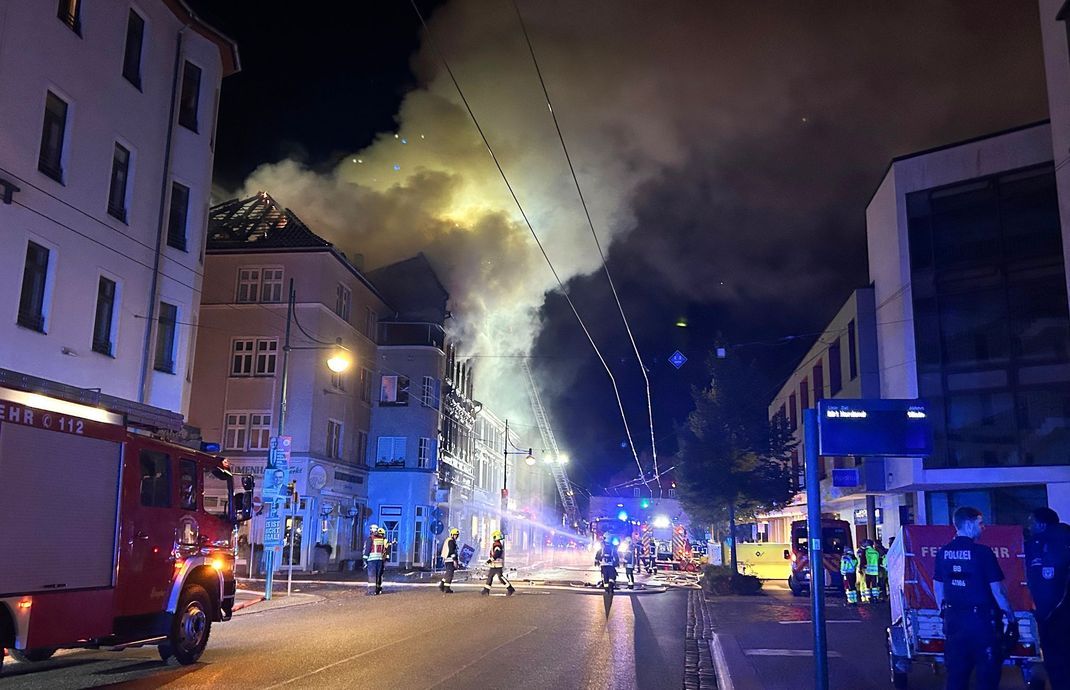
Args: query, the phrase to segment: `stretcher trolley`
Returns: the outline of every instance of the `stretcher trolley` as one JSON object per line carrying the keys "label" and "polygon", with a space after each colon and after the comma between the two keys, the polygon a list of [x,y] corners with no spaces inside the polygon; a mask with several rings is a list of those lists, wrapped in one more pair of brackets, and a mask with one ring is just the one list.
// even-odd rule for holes
{"label": "stretcher trolley", "polygon": [[[887,555],[891,624],[887,631],[891,678],[894,688],[908,688],[908,675],[913,665],[919,663],[928,665],[937,673],[944,662],[944,639],[943,621],[936,606],[933,583],[933,574],[937,551],[955,536],[954,528],[948,526],[908,525],[901,528]],[[1004,664],[1018,666],[1029,690],[1042,690],[1045,686],[1043,679],[1034,672],[1034,665],[1040,661],[1032,602],[1025,582],[1023,530],[1015,526],[987,526],[978,542],[993,548],[1005,576],[1005,582],[1010,602],[1016,613],[1020,637],[1007,645]]]}

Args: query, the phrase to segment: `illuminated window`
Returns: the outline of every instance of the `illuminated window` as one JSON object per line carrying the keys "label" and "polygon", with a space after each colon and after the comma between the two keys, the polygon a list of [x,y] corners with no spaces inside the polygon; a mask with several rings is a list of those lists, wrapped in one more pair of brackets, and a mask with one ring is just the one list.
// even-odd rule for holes
{"label": "illuminated window", "polygon": [[409,380],[407,377],[398,375],[383,375],[381,381],[380,406],[404,406],[408,405],[409,397],[408,386],[409,388]]}
{"label": "illuminated window", "polygon": [[223,444],[224,450],[247,450],[249,414],[242,412],[228,412],[225,416],[225,420],[223,438]]}
{"label": "illuminated window", "polygon": [[59,20],[65,24],[78,35],[81,36],[80,13],[81,0],[59,0],[57,16]]}

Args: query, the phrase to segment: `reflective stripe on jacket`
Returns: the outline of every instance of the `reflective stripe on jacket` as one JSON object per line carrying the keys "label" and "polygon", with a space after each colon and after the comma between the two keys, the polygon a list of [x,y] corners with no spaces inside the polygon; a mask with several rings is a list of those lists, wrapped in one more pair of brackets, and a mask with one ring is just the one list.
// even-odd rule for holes
{"label": "reflective stripe on jacket", "polygon": [[367,560],[384,560],[388,544],[385,537],[376,536],[372,538],[368,544],[367,551]]}

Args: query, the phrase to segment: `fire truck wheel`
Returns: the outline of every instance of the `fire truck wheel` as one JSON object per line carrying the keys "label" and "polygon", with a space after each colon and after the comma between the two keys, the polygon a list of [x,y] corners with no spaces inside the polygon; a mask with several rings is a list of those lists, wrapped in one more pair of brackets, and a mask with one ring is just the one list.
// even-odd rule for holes
{"label": "fire truck wheel", "polygon": [[9,650],[12,657],[21,662],[38,662],[46,660],[52,657],[56,650],[53,648],[36,648],[38,649],[20,650],[13,649]]}
{"label": "fire truck wheel", "polygon": [[207,592],[200,585],[190,584],[184,590],[172,621],[171,633],[167,645],[179,663],[185,665],[195,663],[203,652],[207,644],[211,628],[211,601]]}

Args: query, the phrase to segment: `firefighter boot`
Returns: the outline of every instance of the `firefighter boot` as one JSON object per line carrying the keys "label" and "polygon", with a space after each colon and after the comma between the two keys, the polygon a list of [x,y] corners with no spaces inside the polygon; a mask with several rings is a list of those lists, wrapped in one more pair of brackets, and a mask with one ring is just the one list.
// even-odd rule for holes
{"label": "firefighter boot", "polygon": [[483,596],[489,596],[490,592],[489,588],[485,587],[484,587],[481,592],[482,597]]}
{"label": "firefighter boot", "polygon": [[507,596],[512,596],[515,592],[515,588],[510,584],[507,588]]}
{"label": "firefighter boot", "polygon": [[450,586],[446,586],[443,591],[445,593],[450,594],[454,593],[454,592]]}
{"label": "firefighter boot", "polygon": [[438,584],[438,588],[441,592],[445,592],[447,588],[445,583],[442,579]]}

